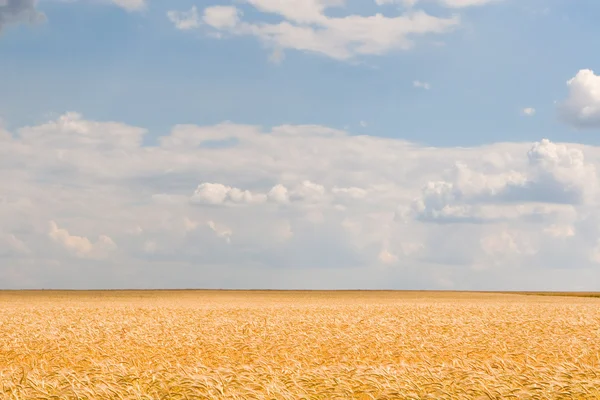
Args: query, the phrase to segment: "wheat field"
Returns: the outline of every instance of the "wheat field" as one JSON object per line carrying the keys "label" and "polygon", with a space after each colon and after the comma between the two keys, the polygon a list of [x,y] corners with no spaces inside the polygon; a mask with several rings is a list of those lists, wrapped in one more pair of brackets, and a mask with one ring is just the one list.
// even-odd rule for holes
{"label": "wheat field", "polygon": [[600,399],[600,299],[509,294],[422,292],[254,292],[220,291],[40,292],[0,292],[0,391],[3,399],[557,399]]}

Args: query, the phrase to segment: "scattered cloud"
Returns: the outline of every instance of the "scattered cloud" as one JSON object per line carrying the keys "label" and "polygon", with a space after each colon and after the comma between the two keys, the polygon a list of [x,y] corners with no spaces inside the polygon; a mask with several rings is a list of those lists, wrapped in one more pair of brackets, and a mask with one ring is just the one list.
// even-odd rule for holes
{"label": "scattered cloud", "polygon": [[426,90],[428,90],[432,87],[431,86],[429,83],[420,81],[419,80],[415,80],[414,82],[413,80],[413,86],[417,88],[422,88]]}
{"label": "scattered cloud", "polygon": [[378,259],[384,264],[392,264],[398,261],[398,257],[395,255],[391,253],[386,249],[384,248],[379,254]]}
{"label": "scattered cloud", "polygon": [[220,238],[223,238],[227,243],[231,243],[231,237],[233,233],[228,227],[222,225],[218,225],[213,221],[212,220],[207,222],[208,227]]}
{"label": "scattered cloud", "polygon": [[597,200],[598,191],[596,166],[586,161],[581,150],[553,143],[546,139],[534,144],[527,153],[528,162],[522,171],[504,171],[493,174],[474,171],[463,163],[456,163],[451,173],[452,181],[430,181],[423,187],[421,196],[414,200],[412,207],[415,214],[420,220],[446,223],[451,222],[481,223],[492,222],[509,218],[498,206],[520,204],[521,210],[513,217],[521,217],[523,213],[532,213],[532,208],[527,209],[527,204],[542,204],[571,205],[586,204]]}
{"label": "scattered cloud", "polygon": [[84,258],[104,258],[111,252],[116,250],[117,246],[111,238],[105,235],[100,235],[97,241],[93,243],[86,237],[72,235],[65,229],[59,228],[55,221],[50,221],[50,229],[48,234],[50,238],[69,252],[76,256]]}
{"label": "scattered cloud", "polygon": [[204,9],[203,21],[208,25],[218,30],[231,29],[235,28],[240,22],[240,17],[242,14],[240,10],[233,6],[214,6]]}
{"label": "scattered cloud", "polygon": [[194,29],[200,27],[200,18],[196,6],[192,6],[192,8],[188,11],[168,11],[167,16],[177,29],[182,30],[187,30]]}
{"label": "scattered cloud", "polygon": [[267,199],[267,195],[259,193],[252,193],[247,190],[242,190],[237,188],[233,188],[219,183],[203,183],[198,186],[191,199],[193,203],[197,203],[215,205],[221,205],[227,203],[242,204],[264,203]]}
{"label": "scattered cloud", "polygon": [[[269,128],[228,123],[209,126],[177,125],[152,146],[142,144],[146,130],[118,122],[91,121],[76,113],[67,113],[45,123],[21,128],[3,137],[0,149],[0,221],[0,254],[11,268],[30,265],[22,278],[46,288],[66,277],[80,286],[93,285],[112,287],[117,276],[130,276],[125,286],[152,285],[235,287],[270,283],[275,287],[343,287],[360,281],[372,287],[438,287],[442,284],[471,289],[485,283],[489,287],[504,268],[521,268],[501,284],[526,285],[541,268],[592,268],[600,232],[596,168],[600,158],[600,148],[542,140],[532,144],[500,143],[470,148],[445,148],[425,147],[397,139],[350,135],[343,131],[317,125],[286,125]],[[231,146],[217,148],[202,146],[207,140],[234,139]],[[3,286],[18,285],[0,266]],[[579,285],[587,284],[573,275],[564,275],[564,281]],[[169,283],[164,283],[164,269],[169,267]],[[298,277],[292,283],[283,279],[291,275]]]}
{"label": "scattered cloud", "polygon": [[[235,6],[210,6],[203,9],[202,21],[213,30],[211,35],[221,37],[225,35],[256,37],[273,51],[269,59],[273,62],[282,62],[284,51],[289,49],[319,54],[339,60],[350,60],[363,55],[380,55],[396,50],[407,50],[414,46],[414,37],[430,34],[439,34],[451,31],[460,24],[460,16],[454,15],[446,18],[433,16],[421,11],[412,11],[396,17],[389,17],[379,14],[369,16],[349,15],[342,17],[329,17],[325,11],[330,8],[343,8],[344,2],[340,0],[317,0],[278,2],[267,0],[247,0],[246,3],[263,13],[277,15],[284,20],[276,23],[262,22],[249,22],[243,19],[243,12]],[[169,11],[168,16],[178,29],[182,29],[182,20],[195,20],[189,16],[194,10],[186,12]],[[185,24],[190,27],[199,27],[194,24]]]}
{"label": "scattered cloud", "polygon": [[37,23],[45,20],[45,15],[36,9],[37,0],[3,0],[0,4],[0,34],[4,28],[10,25],[18,23]]}
{"label": "scattered cloud", "polygon": [[326,190],[322,185],[312,182],[308,180],[303,180],[290,194],[290,199],[293,200],[305,201],[315,203],[320,201],[324,198]]}
{"label": "scattered cloud", "polygon": [[531,116],[535,115],[536,111],[535,108],[529,107],[525,107],[527,108],[522,109],[522,115],[527,116]]}
{"label": "scattered cloud", "polygon": [[288,189],[284,186],[280,184],[276,184],[268,193],[268,198],[273,201],[277,203],[281,203],[281,204],[290,202],[289,201],[289,193]]}
{"label": "scattered cloud", "polygon": [[581,69],[574,77],[567,81],[568,93],[567,98],[559,104],[559,114],[565,122],[576,128],[592,128],[596,129],[600,128],[600,76],[596,75],[591,69]]}
{"label": "scattered cloud", "polygon": [[285,53],[283,50],[279,49],[274,49],[270,55],[269,57],[269,61],[274,64],[281,64],[285,59]]}

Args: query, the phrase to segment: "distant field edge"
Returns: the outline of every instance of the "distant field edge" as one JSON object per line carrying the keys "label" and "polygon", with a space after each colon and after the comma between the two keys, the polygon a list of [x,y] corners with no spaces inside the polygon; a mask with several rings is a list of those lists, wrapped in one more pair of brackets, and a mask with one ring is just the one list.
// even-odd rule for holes
{"label": "distant field edge", "polygon": [[469,293],[486,294],[501,294],[524,295],[549,296],[592,297],[600,298],[600,292],[554,291],[489,291],[467,290],[398,290],[384,289],[380,290],[376,289],[334,289],[330,290],[320,289],[218,289],[191,288],[171,289],[173,288],[161,289],[152,288],[146,289],[130,289],[120,288],[118,289],[0,289],[0,293],[15,292],[25,293],[58,292],[99,293],[97,292],[112,293],[137,292],[273,292],[296,293],[349,293],[353,292],[370,293],[457,293],[467,294]]}

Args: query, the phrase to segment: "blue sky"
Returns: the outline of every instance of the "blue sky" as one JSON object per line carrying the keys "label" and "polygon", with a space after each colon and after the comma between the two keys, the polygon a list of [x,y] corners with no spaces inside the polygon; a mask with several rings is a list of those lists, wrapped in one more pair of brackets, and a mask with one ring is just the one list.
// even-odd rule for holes
{"label": "blue sky", "polygon": [[[269,62],[266,47],[252,37],[211,38],[201,30],[179,32],[167,18],[166,11],[234,4],[230,2],[151,2],[140,12],[129,12],[114,5],[88,1],[70,2],[42,0],[38,7],[47,17],[45,24],[11,26],[4,29],[0,46],[0,75],[11,78],[1,80],[0,114],[8,127],[16,127],[46,120],[47,114],[76,110],[90,118],[116,120],[146,127],[155,135],[163,135],[176,123],[212,124],[225,120],[267,126],[282,124],[321,124],[340,128],[347,127],[353,133],[366,133],[359,121],[366,121],[371,135],[402,138],[430,145],[469,145],[505,141],[532,141],[542,135],[554,140],[596,143],[594,135],[577,133],[557,121],[554,101],[565,97],[565,83],[578,69],[593,68],[600,63],[600,55],[595,49],[598,26],[593,16],[600,12],[600,5],[594,1],[517,1],[507,0],[483,6],[449,10],[431,3],[425,6],[435,16],[461,15],[461,25],[449,33],[418,38],[414,49],[360,57],[350,62],[288,49],[285,59],[279,66]],[[379,6],[370,1],[349,1],[340,14],[372,15],[379,12],[387,16],[400,15],[399,5]],[[278,20],[275,15],[260,13],[247,4],[241,4],[245,18],[255,20]],[[537,109],[534,118],[523,118],[519,111],[527,106]],[[414,80],[430,82],[431,90],[413,88]],[[441,47],[431,42],[445,42]]]}
{"label": "blue sky", "polygon": [[0,288],[226,287],[231,288],[343,288],[525,290],[600,290],[600,188],[597,171],[600,166],[600,54],[597,50],[599,3],[595,0],[272,0],[190,1],[116,0],[0,0]]}

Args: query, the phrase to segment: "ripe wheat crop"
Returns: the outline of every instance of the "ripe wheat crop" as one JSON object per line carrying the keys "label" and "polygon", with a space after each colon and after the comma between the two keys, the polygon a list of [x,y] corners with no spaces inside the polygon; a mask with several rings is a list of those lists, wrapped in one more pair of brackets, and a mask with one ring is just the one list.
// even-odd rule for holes
{"label": "ripe wheat crop", "polygon": [[389,292],[245,292],[176,291],[170,292],[0,292],[0,394],[3,399],[564,399],[600,399],[600,299],[509,294]]}

